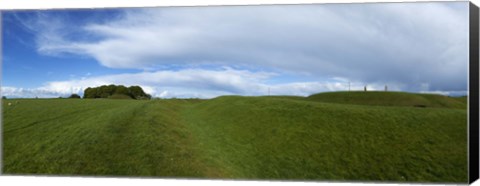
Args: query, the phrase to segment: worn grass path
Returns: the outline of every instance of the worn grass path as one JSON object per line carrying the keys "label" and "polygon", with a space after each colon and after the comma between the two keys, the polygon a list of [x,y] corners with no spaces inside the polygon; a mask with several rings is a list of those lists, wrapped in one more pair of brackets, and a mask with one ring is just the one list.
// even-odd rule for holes
{"label": "worn grass path", "polygon": [[467,182],[467,111],[454,102],[454,107],[419,108],[400,106],[377,106],[328,103],[299,97],[251,97],[227,96],[209,100],[179,99],[145,101],[131,100],[95,100],[43,99],[19,100],[19,104],[7,107],[8,100],[3,102],[3,167],[3,174],[122,176],[243,179],[296,180],[401,181],[416,182]]}
{"label": "worn grass path", "polygon": [[171,101],[97,100],[20,100],[20,103],[13,108],[4,107],[3,145],[3,172],[7,174],[44,174],[67,175],[136,176],[187,177],[217,177],[221,175],[203,164],[198,157],[195,143],[189,130],[185,128],[179,115],[179,111],[184,106],[188,106],[189,102],[179,103]]}

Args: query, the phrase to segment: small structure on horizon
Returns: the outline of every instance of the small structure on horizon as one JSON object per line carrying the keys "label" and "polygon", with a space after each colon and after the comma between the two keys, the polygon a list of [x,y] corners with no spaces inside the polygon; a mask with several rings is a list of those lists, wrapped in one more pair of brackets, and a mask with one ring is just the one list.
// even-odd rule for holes
{"label": "small structure on horizon", "polygon": [[388,90],[388,88],[386,84],[385,86],[385,92],[389,91]]}
{"label": "small structure on horizon", "polygon": [[364,89],[365,93],[367,90],[367,86],[365,84]]}

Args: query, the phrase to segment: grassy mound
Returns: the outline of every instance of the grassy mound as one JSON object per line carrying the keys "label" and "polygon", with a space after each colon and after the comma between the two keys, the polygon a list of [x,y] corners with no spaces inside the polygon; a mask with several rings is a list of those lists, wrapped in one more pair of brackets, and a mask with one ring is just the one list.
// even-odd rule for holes
{"label": "grassy mound", "polygon": [[214,99],[197,105],[187,113],[189,120],[188,124],[203,143],[201,147],[216,165],[223,167],[236,178],[287,179],[363,180],[465,182],[467,178],[467,160],[466,111],[461,109],[445,109],[394,107],[376,107],[357,105],[334,104],[274,97],[249,97],[229,96]]}
{"label": "grassy mound", "polygon": [[373,91],[365,92],[354,91],[350,92],[331,92],[315,94],[307,97],[308,100],[315,101],[330,103],[353,104],[362,105],[385,106],[398,106],[421,107],[433,107],[466,109],[466,104],[460,100],[453,98],[441,95],[429,94],[420,94],[401,92],[393,92]]}

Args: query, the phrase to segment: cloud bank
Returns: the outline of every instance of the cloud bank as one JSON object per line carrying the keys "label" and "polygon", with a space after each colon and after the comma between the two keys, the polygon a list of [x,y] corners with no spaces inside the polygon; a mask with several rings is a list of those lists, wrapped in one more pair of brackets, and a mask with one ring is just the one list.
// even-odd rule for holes
{"label": "cloud bank", "polygon": [[[338,78],[363,85],[382,86],[386,84],[404,91],[458,92],[467,90],[468,66],[468,3],[432,3],[327,4],[321,5],[261,6],[197,7],[130,9],[108,21],[87,23],[76,26],[46,14],[40,14],[30,28],[35,31],[37,50],[40,54],[51,55],[71,54],[90,57],[104,67],[124,69],[140,69],[146,72],[131,74],[123,74],[89,78],[84,80],[49,82],[47,86],[55,86],[64,83],[70,83],[78,87],[92,86],[111,82],[145,85],[160,95],[166,95],[174,90],[189,95],[197,89],[203,97],[221,94],[234,94],[255,95],[265,91],[266,87],[282,93],[303,95],[320,91],[340,90],[333,79]],[[285,82],[279,84],[268,84],[268,80],[280,78],[284,74],[317,80],[309,81]],[[233,67],[243,70],[224,69],[217,71],[201,67],[206,65]],[[74,36],[69,27],[77,29],[89,37]],[[173,65],[181,70],[168,69]]]}

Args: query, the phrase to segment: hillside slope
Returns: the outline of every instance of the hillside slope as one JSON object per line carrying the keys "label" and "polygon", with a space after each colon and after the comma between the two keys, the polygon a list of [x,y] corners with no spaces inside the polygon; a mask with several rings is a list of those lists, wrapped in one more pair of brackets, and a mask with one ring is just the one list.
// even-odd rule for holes
{"label": "hillside slope", "polygon": [[467,160],[466,111],[461,109],[440,109],[397,107],[376,107],[357,105],[334,104],[285,98],[228,96],[214,99],[197,105],[186,113],[189,119],[188,124],[203,143],[202,149],[207,149],[206,152],[217,164],[227,168],[236,178],[273,179],[371,180],[410,181],[464,182],[467,178]]}
{"label": "hillside slope", "polygon": [[453,98],[441,95],[431,94],[405,93],[407,92],[393,92],[371,91],[365,92],[355,91],[350,92],[330,92],[315,94],[307,97],[308,100],[324,102],[331,103],[354,104],[362,105],[387,106],[398,106],[421,107],[451,108],[466,109],[466,103],[458,99]]}

